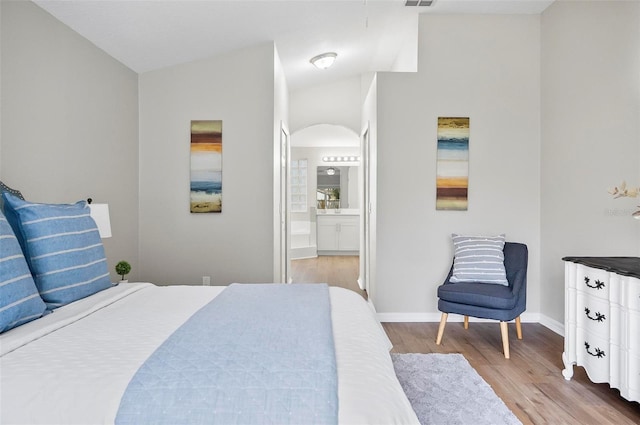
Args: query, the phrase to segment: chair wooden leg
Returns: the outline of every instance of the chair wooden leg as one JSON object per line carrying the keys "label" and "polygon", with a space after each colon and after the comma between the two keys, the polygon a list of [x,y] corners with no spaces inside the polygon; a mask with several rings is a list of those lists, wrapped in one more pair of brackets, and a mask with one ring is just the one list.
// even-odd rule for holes
{"label": "chair wooden leg", "polygon": [[500,324],[502,338],[503,348],[504,354],[506,359],[510,358],[509,348],[508,331],[508,322],[501,321]]}
{"label": "chair wooden leg", "polygon": [[464,329],[468,329],[469,327],[469,316],[464,316]]}
{"label": "chair wooden leg", "polygon": [[443,335],[448,315],[448,313],[442,313],[436,341],[436,345],[440,345]]}
{"label": "chair wooden leg", "polygon": [[515,320],[516,325],[517,337],[520,341],[522,338],[522,333],[521,320],[519,315]]}

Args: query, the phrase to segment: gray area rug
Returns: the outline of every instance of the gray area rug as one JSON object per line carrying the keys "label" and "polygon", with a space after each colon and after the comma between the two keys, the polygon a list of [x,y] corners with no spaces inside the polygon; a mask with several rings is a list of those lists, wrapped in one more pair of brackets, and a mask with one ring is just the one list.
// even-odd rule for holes
{"label": "gray area rug", "polygon": [[433,424],[470,424],[475,425],[522,424],[461,354],[391,354],[396,374],[422,425]]}

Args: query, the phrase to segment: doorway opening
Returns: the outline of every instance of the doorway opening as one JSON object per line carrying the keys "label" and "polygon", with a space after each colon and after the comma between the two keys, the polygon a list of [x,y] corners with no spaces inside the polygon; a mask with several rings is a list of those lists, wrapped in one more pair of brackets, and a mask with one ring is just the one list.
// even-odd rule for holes
{"label": "doorway opening", "polygon": [[360,138],[356,132],[344,126],[318,123],[291,134],[289,186],[290,232],[291,281],[295,283],[326,283],[356,291],[366,297],[366,293],[359,288],[360,272],[361,231],[362,177],[360,156],[361,148]]}

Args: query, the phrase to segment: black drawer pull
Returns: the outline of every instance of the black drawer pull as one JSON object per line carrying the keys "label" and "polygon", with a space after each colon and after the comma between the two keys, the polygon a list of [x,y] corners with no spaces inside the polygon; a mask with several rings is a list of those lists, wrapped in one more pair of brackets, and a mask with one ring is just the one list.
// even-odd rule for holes
{"label": "black drawer pull", "polygon": [[600,358],[604,357],[606,356],[605,352],[601,350],[598,348],[595,349],[595,353],[592,353],[590,350],[590,345],[589,343],[585,341],[585,348],[588,354],[595,357]]}
{"label": "black drawer pull", "polygon": [[586,285],[591,288],[601,290],[599,289],[603,289],[605,287],[605,283],[597,279],[596,278],[595,283],[594,285],[590,284],[590,280],[592,280],[588,277],[585,277],[584,280]]}
{"label": "black drawer pull", "polygon": [[595,317],[591,317],[590,313],[591,313],[590,309],[586,307],[585,308],[585,313],[587,317],[591,320],[599,322],[602,322],[607,319],[605,315],[598,312],[595,313]]}

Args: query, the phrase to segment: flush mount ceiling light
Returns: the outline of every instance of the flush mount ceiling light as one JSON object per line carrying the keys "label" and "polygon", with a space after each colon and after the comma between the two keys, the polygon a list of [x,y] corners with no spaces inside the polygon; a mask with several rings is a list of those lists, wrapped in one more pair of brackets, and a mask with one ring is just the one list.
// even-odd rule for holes
{"label": "flush mount ceiling light", "polygon": [[326,69],[332,66],[337,56],[336,52],[328,52],[316,56],[310,59],[310,63],[320,69]]}
{"label": "flush mount ceiling light", "polygon": [[330,167],[326,169],[326,174],[331,176],[336,174],[336,169],[332,167]]}

